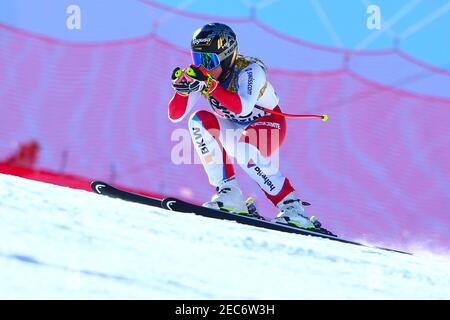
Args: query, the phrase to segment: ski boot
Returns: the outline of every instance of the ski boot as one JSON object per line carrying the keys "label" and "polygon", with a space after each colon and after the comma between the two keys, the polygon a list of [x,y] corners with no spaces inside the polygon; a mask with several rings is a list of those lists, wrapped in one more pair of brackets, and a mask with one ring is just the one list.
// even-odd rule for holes
{"label": "ski boot", "polygon": [[232,212],[236,214],[245,215],[249,214],[248,208],[243,196],[242,192],[239,187],[235,178],[233,177],[228,179],[221,182],[219,186],[216,187],[216,194],[212,197],[211,201],[204,203],[203,206],[209,208],[228,212]]}
{"label": "ski boot", "polygon": [[279,202],[277,206],[280,210],[280,213],[271,221],[274,222],[294,226],[298,228],[305,229],[321,229],[321,224],[314,216],[308,217],[305,215],[303,205],[310,205],[306,202],[303,202],[295,196],[296,195],[292,192]]}

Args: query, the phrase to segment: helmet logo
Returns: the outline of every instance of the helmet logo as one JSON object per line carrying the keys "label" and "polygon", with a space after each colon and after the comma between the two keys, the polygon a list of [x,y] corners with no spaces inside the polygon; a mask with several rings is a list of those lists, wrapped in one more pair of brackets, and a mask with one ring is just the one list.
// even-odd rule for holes
{"label": "helmet logo", "polygon": [[221,32],[220,36],[217,41],[217,49],[220,49],[222,47],[224,38],[223,32],[222,34]]}
{"label": "helmet logo", "polygon": [[211,39],[209,38],[204,38],[200,39],[194,39],[193,41],[193,45],[209,46],[211,42]]}

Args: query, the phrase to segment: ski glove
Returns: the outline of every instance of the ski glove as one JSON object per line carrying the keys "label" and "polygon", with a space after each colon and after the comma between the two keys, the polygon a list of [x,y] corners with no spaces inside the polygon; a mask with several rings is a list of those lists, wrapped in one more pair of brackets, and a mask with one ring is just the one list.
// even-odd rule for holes
{"label": "ski glove", "polygon": [[173,71],[171,76],[172,84],[173,89],[179,94],[185,96],[194,91],[200,91],[201,87],[201,82],[190,77],[186,77],[186,72],[179,67],[176,67]]}
{"label": "ski glove", "polygon": [[204,95],[208,94],[208,95],[212,93],[217,87],[218,83],[218,81],[213,78],[206,70],[202,65],[198,67],[192,64],[185,70],[186,75],[196,81],[199,81],[200,85],[200,87],[195,91],[201,91]]}

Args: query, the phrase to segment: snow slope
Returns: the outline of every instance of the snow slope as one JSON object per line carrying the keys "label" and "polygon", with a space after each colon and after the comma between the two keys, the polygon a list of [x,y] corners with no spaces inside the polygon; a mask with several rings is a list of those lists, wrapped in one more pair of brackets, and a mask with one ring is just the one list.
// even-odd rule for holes
{"label": "snow slope", "polygon": [[0,299],[26,298],[61,299],[306,299],[450,299],[450,260],[446,257],[417,254],[411,256],[343,244],[326,240],[278,232],[185,214],[171,212],[104,197],[83,191],[60,187],[0,174]]}

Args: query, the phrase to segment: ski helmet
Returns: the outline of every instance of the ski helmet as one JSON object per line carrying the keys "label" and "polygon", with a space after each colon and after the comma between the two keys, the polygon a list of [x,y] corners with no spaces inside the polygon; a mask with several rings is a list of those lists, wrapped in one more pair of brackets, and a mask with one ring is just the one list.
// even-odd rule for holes
{"label": "ski helmet", "polygon": [[210,70],[215,68],[221,65],[223,71],[222,72],[221,78],[225,78],[228,74],[236,61],[237,53],[237,39],[236,35],[230,27],[224,24],[218,23],[210,23],[194,31],[191,43],[191,51],[194,64],[198,66],[202,64],[205,69]]}

